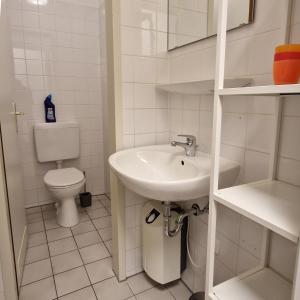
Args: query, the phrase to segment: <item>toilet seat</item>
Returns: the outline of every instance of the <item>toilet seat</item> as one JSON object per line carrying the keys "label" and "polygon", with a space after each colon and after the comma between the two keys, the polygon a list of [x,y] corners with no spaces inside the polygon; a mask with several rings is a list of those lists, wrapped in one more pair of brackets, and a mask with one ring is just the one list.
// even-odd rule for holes
{"label": "toilet seat", "polygon": [[44,177],[44,181],[46,185],[50,187],[61,188],[66,188],[75,185],[82,182],[85,178],[83,172],[75,168],[63,168],[61,169],[57,169],[48,171]]}

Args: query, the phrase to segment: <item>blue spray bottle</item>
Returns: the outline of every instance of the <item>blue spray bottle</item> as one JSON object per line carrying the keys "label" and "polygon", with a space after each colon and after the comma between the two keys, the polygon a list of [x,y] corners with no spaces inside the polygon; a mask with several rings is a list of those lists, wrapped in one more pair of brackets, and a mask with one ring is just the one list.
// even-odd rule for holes
{"label": "blue spray bottle", "polygon": [[45,119],[47,123],[54,122],[56,122],[55,110],[55,106],[52,101],[52,96],[50,93],[46,98],[44,102],[45,112]]}

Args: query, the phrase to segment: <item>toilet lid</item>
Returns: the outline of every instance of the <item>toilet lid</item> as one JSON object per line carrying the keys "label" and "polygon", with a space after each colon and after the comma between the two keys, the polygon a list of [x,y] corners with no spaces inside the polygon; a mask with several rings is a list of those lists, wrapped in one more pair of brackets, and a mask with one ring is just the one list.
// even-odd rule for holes
{"label": "toilet lid", "polygon": [[49,186],[62,187],[68,186],[76,184],[80,182],[84,179],[84,174],[79,170],[75,168],[63,168],[61,169],[57,169],[48,171],[45,176],[44,178],[44,182]]}

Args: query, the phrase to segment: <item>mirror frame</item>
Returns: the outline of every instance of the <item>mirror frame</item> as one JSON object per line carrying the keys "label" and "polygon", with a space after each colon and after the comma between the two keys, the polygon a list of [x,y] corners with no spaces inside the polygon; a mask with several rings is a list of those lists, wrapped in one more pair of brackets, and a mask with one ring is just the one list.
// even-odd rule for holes
{"label": "mirror frame", "polygon": [[[178,46],[175,47],[171,49],[169,49],[169,29],[170,23],[169,25],[170,18],[169,20],[170,14],[170,1],[172,1],[173,0],[168,0],[167,3],[168,7],[167,8],[167,52],[170,52],[181,48],[190,45],[194,44],[200,41],[208,39],[216,36],[218,34],[211,35],[194,41]],[[249,25],[253,24],[254,20],[256,5],[256,0],[249,0],[249,20],[247,24],[243,24],[237,27],[230,29],[227,30],[227,32],[234,31],[234,30],[242,28]]]}

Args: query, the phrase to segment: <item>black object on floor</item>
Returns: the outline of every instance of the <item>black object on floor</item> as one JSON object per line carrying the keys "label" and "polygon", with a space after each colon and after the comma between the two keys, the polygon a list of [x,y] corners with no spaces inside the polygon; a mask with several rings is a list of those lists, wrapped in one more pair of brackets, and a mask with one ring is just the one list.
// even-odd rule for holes
{"label": "black object on floor", "polygon": [[205,293],[203,292],[198,292],[196,293],[195,293],[192,295],[191,296],[189,299],[190,300],[205,300]]}
{"label": "black object on floor", "polygon": [[80,200],[80,204],[82,208],[91,206],[92,202],[92,196],[90,192],[84,192],[79,194]]}

